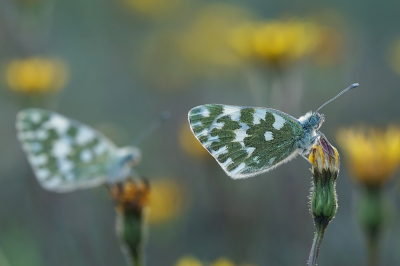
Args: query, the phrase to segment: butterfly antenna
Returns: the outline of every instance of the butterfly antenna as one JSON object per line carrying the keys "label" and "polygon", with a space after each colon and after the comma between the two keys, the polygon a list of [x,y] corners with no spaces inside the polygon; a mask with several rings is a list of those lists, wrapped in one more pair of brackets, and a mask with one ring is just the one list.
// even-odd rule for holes
{"label": "butterfly antenna", "polygon": [[163,111],[158,119],[151,124],[144,130],[142,131],[136,139],[136,140],[132,142],[133,147],[134,146],[137,146],[144,140],[149,136],[157,129],[167,120],[168,120],[170,116],[170,112],[168,111]]}
{"label": "butterfly antenna", "polygon": [[359,86],[359,84],[357,83],[355,83],[353,84],[347,88],[342,91],[337,95],[333,98],[326,102],[315,111],[314,113],[316,113],[323,107],[334,100],[340,96],[344,93],[350,90]]}

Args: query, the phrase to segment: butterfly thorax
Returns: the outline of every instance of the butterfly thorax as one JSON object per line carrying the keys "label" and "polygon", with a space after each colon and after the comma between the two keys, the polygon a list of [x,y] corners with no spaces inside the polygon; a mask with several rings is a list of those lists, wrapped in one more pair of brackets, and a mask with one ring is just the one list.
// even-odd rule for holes
{"label": "butterfly thorax", "polygon": [[315,136],[317,135],[317,131],[321,126],[324,121],[324,117],[323,115],[318,113],[308,112],[303,116],[298,119],[298,120],[302,126],[304,133],[304,135],[302,139],[301,139],[297,142],[299,149],[307,151],[310,149],[316,140]]}
{"label": "butterfly thorax", "polygon": [[133,167],[139,163],[141,159],[141,155],[140,150],[135,147],[127,146],[129,147],[124,147],[117,150],[115,155],[115,159],[110,163],[109,167],[109,182],[114,182],[122,180],[131,175],[133,171]]}

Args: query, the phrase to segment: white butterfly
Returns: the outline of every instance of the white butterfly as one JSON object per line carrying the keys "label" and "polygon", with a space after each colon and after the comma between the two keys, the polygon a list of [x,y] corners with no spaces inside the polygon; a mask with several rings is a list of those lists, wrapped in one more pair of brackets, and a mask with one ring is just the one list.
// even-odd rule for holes
{"label": "white butterfly", "polygon": [[57,192],[65,192],[97,186],[106,182],[112,183],[124,180],[129,176],[136,175],[132,167],[140,161],[141,154],[139,149],[131,146],[119,148],[107,138],[97,131],[83,124],[50,111],[35,108],[22,110],[18,113],[16,125],[19,139],[25,152],[36,177],[43,188]]}
{"label": "white butterfly", "polygon": [[229,177],[234,179],[250,177],[267,172],[290,160],[299,154],[304,157],[323,134],[318,131],[324,121],[324,115],[317,113],[321,108],[347,91],[359,85],[355,83],[324,104],[314,112],[310,112],[298,119],[278,110],[268,108],[236,106],[216,104],[200,105],[190,110],[188,114],[189,124],[194,135],[216,160]]}

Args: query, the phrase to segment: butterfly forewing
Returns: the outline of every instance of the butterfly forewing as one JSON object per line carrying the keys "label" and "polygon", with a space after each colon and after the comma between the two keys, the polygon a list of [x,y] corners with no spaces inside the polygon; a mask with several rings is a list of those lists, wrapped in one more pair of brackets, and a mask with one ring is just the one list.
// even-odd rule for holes
{"label": "butterfly forewing", "polygon": [[244,107],[210,104],[196,107],[189,112],[189,122],[194,134],[205,148],[214,156],[217,161],[229,176],[233,178],[244,178],[268,171],[282,163],[287,161],[296,154],[298,149],[296,141],[304,136],[304,132],[300,123],[292,117],[277,110],[265,108]]}
{"label": "butterfly forewing", "polygon": [[26,109],[19,112],[17,119],[17,125],[18,137],[20,141],[37,178],[44,188],[60,192],[70,191],[79,188],[91,187],[99,184],[107,180],[108,164],[114,156],[116,151],[116,146],[105,137],[98,132],[78,122],[55,113],[39,109]]}

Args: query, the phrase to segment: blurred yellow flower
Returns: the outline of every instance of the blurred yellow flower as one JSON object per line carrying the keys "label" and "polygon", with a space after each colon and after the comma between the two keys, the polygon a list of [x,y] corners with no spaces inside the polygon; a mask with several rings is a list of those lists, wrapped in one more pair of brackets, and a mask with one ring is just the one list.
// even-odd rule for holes
{"label": "blurred yellow flower", "polygon": [[175,11],[180,7],[183,2],[182,0],[124,0],[124,2],[134,10],[139,13],[145,16],[155,18],[162,18],[169,15]]}
{"label": "blurred yellow flower", "polygon": [[235,266],[235,265],[232,261],[227,258],[223,257],[221,257],[211,264],[211,266]]}
{"label": "blurred yellow flower", "polygon": [[319,29],[315,23],[294,19],[292,20],[275,20],[260,22],[246,23],[238,27],[230,32],[230,43],[231,47],[244,57],[250,57],[254,59],[258,58],[266,61],[271,64],[279,66],[296,61],[313,52],[316,46],[319,35]]}
{"label": "blurred yellow flower", "polygon": [[241,8],[230,5],[218,4],[212,4],[200,10],[196,15],[192,23],[182,34],[179,42],[179,46],[183,56],[186,60],[187,64],[202,72],[209,70],[209,66],[236,67],[242,64],[241,58],[229,47],[229,39],[230,31],[247,21],[251,18],[251,14],[247,11]]}
{"label": "blurred yellow flower", "polygon": [[184,198],[184,191],[183,187],[174,181],[170,179],[164,179],[160,180],[153,180],[150,185],[151,191],[149,201],[149,211],[146,219],[148,223],[156,225],[175,218],[182,212],[184,206],[183,202]]}
{"label": "blurred yellow flower", "polygon": [[189,154],[195,157],[203,157],[210,158],[209,154],[205,148],[199,142],[191,131],[189,125],[186,120],[181,127],[179,131],[179,142],[183,150]]}
{"label": "blurred yellow flower", "polygon": [[400,128],[392,125],[388,127],[386,132],[376,128],[362,129],[342,129],[338,131],[337,136],[338,143],[345,152],[350,170],[355,181],[367,185],[381,185],[391,177],[398,168],[400,163]]}
{"label": "blurred yellow flower", "polygon": [[203,264],[196,258],[192,256],[188,255],[179,259],[175,265],[176,266],[203,266]]}
{"label": "blurred yellow flower", "polygon": [[51,59],[43,57],[32,57],[25,59],[15,59],[8,64],[6,70],[6,82],[11,89],[17,92],[31,94],[40,94],[58,91],[64,87],[68,78],[68,70],[66,65],[61,59]]}
{"label": "blurred yellow flower", "polygon": [[215,78],[223,77],[230,74],[235,70],[242,66],[243,62],[242,58],[229,46],[229,35],[230,30],[247,21],[251,18],[251,14],[247,11],[241,8],[225,4],[210,4],[195,10],[195,12],[185,15],[186,18],[184,23],[180,24],[178,28],[154,32],[143,45],[144,49],[140,56],[142,76],[155,88],[164,90],[173,91],[186,88],[196,79],[200,77]]}

